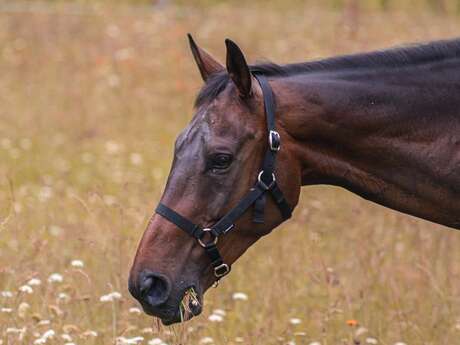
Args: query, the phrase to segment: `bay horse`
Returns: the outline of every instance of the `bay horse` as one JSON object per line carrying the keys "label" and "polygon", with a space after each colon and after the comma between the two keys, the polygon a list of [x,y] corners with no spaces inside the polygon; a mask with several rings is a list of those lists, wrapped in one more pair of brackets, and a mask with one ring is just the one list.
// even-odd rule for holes
{"label": "bay horse", "polygon": [[301,186],[319,184],[340,186],[368,200],[402,212],[460,230],[460,146],[460,40],[441,41],[420,45],[367,53],[335,57],[312,62],[278,65],[272,63],[248,65],[240,48],[232,40],[225,40],[227,51],[225,67],[199,46],[189,34],[190,47],[204,84],[196,99],[194,117],[176,140],[172,168],[160,203],[140,242],[129,277],[129,291],[140,303],[146,313],[160,318],[165,325],[181,321],[180,304],[186,292],[192,287],[197,293],[197,302],[190,304],[191,316],[201,313],[204,292],[230,270],[231,265],[254,243],[288,218],[298,202]]}

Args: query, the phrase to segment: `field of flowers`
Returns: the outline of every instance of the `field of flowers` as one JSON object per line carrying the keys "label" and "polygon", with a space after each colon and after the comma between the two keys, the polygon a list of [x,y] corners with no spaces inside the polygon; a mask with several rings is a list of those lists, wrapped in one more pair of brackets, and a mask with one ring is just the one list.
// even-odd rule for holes
{"label": "field of flowers", "polygon": [[0,344],[148,344],[153,345],[198,344],[421,345],[460,344],[460,233],[373,205],[341,189],[322,186],[305,188],[293,219],[256,244],[234,267],[231,275],[206,295],[204,313],[188,323],[167,328],[142,313],[127,291],[127,275],[137,244],[163,188],[170,167],[174,138],[191,118],[193,100],[202,83],[188,49],[185,34],[192,31],[199,43],[224,61],[224,39],[229,36],[241,45],[250,61],[266,59],[284,63],[459,35],[459,17],[436,15],[422,10],[342,10],[317,6],[245,5],[222,4],[209,7],[176,6],[72,5],[60,2],[36,7],[31,1],[18,6],[0,2]]}

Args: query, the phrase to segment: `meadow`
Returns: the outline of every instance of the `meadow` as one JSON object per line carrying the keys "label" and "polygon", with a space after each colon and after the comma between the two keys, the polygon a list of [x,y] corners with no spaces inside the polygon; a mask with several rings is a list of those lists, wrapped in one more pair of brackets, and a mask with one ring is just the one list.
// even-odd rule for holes
{"label": "meadow", "polygon": [[336,187],[319,186],[304,188],[294,218],[257,243],[234,265],[232,273],[206,295],[203,315],[183,324],[168,328],[143,313],[127,291],[127,276],[137,245],[163,189],[169,170],[175,136],[191,118],[194,98],[202,83],[189,51],[185,34],[191,31],[200,44],[224,62],[224,38],[229,37],[239,43],[250,61],[263,60],[285,63],[456,36],[460,29],[460,19],[454,14],[438,14],[421,7],[345,10],[321,5],[320,1],[307,3],[295,2],[291,6],[272,3],[265,5],[225,3],[195,6],[188,4],[162,6],[52,3],[43,6],[0,4],[0,344],[171,344],[271,344],[350,345],[354,344],[409,345],[460,345],[460,232],[379,207]]}

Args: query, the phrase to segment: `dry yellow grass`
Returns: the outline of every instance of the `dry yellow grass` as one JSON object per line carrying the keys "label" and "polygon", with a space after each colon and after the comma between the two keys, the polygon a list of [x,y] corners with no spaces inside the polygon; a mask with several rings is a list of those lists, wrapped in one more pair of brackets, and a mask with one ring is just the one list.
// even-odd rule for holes
{"label": "dry yellow grass", "polygon": [[0,344],[64,344],[110,344],[124,339],[144,344],[156,337],[169,344],[198,344],[210,336],[216,344],[309,344],[316,341],[323,345],[358,344],[395,344],[459,344],[460,332],[460,233],[378,207],[339,189],[328,187],[305,188],[293,219],[259,242],[235,265],[231,275],[206,295],[204,314],[182,326],[166,329],[137,310],[127,291],[127,273],[144,227],[161,193],[170,164],[174,137],[191,117],[193,99],[201,83],[186,44],[185,32],[193,32],[199,43],[223,59],[225,36],[237,40],[251,61],[263,57],[282,63],[385,47],[396,44],[451,37],[460,32],[458,17],[439,17],[420,10],[379,12],[370,9],[357,14],[333,12],[318,5],[293,8],[279,6],[221,5],[209,8],[173,7],[152,10],[145,7],[85,7],[52,6],[30,12],[18,10],[0,13],[0,292]]}

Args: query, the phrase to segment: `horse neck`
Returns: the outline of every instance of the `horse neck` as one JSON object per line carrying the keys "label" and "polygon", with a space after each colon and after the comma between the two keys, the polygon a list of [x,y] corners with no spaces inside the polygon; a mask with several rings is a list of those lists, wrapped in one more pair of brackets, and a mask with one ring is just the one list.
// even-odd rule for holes
{"label": "horse neck", "polygon": [[289,148],[299,160],[303,185],[326,184],[341,186],[365,198],[394,209],[456,228],[460,228],[460,207],[456,201],[460,196],[460,158],[458,154],[460,146],[460,76],[459,61],[446,61],[435,66],[417,67],[408,66],[402,69],[358,70],[324,72],[281,78],[272,83],[276,95],[280,125],[285,129],[293,143]]}

